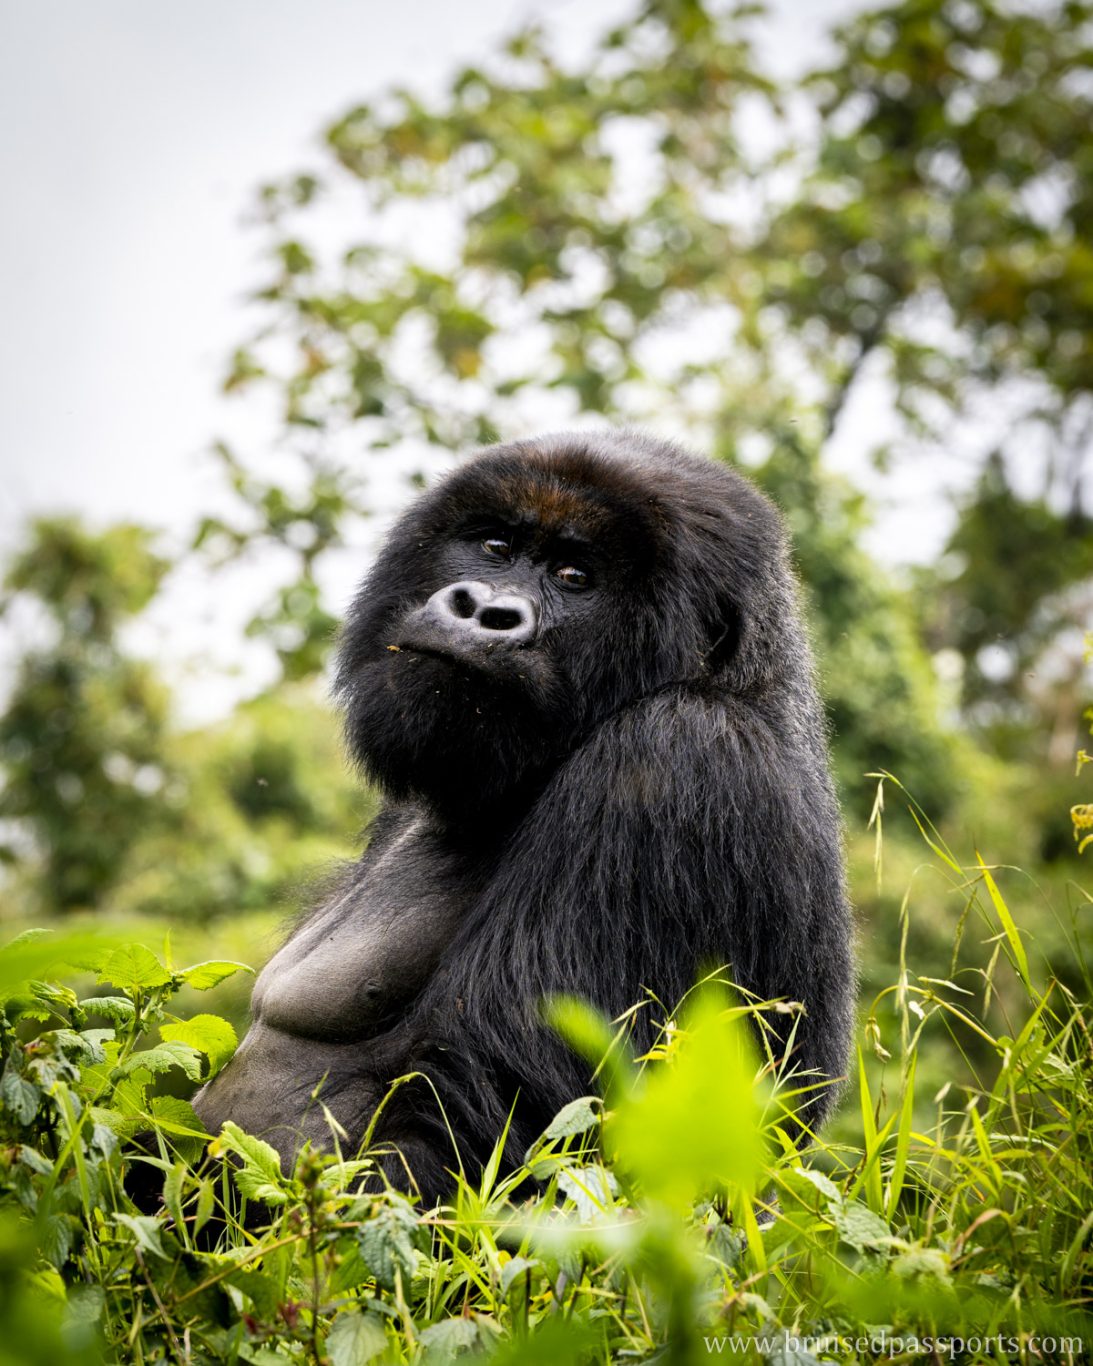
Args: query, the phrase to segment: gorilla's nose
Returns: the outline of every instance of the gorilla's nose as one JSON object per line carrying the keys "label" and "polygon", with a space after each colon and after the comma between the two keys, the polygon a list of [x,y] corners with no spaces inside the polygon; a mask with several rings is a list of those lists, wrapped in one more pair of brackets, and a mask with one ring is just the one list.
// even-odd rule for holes
{"label": "gorilla's nose", "polygon": [[537,607],[531,598],[509,590],[497,589],[483,582],[468,580],[449,585],[431,596],[423,608],[422,617],[467,643],[519,645],[532,641],[537,627]]}

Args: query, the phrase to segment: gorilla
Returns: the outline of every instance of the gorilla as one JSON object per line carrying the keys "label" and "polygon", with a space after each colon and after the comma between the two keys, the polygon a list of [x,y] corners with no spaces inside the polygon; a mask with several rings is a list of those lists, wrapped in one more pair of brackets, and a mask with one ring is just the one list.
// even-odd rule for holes
{"label": "gorilla", "polygon": [[[779,514],[749,482],[731,469],[636,432],[548,436],[486,449],[422,496],[395,527],[352,607],[340,643],[335,685],[353,757],[385,796],[365,852],[326,901],[298,926],[255,981],[250,1028],[231,1063],[196,1097],[196,1110],[212,1133],[228,1118],[273,1144],[287,1163],[303,1143],[330,1146],[329,1110],[357,1146],[395,1078],[416,1074],[391,1094],[374,1127],[386,1176],[405,1188],[407,1168],[426,1201],[442,1200],[458,1167],[474,1174],[509,1123],[506,1157],[514,1163],[566,1102],[590,1090],[590,1068],[542,1023],[542,1002],[559,994],[580,997],[613,1016],[652,994],[670,1010],[705,969],[725,965],[744,992],[801,1003],[803,1012],[781,1014],[783,1065],[807,1092],[798,1123],[813,1129],[828,1114],[847,1055],[854,981],[839,818],[829,774],[826,734]],[[658,1024],[648,1008],[636,1017],[636,1046],[649,1046]]]}

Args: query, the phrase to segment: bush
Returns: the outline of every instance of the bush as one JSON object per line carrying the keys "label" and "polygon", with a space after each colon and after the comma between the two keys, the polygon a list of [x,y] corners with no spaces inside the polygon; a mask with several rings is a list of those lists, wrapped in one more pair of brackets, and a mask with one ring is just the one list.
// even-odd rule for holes
{"label": "bush", "polygon": [[[1093,1144],[1088,1013],[1073,991],[1040,974],[989,867],[961,865],[926,824],[938,870],[965,888],[969,913],[988,925],[996,950],[987,968],[955,968],[949,979],[916,976],[901,950],[898,974],[867,1011],[840,1137],[796,1152],[782,1129],[787,1110],[809,1082],[759,1057],[743,1020],[779,1006],[739,1006],[713,977],[666,1022],[652,1055],[630,1057],[625,1020],[609,1024],[576,1002],[554,1002],[553,1024],[601,1067],[605,1096],[578,1099],[564,1109],[514,1173],[500,1170],[500,1149],[482,1176],[459,1175],[450,1204],[436,1211],[378,1183],[367,1136],[359,1152],[342,1152],[346,1137],[331,1118],[331,1153],[305,1152],[285,1174],[272,1147],[229,1124],[210,1142],[188,1103],[163,1091],[174,1073],[195,1082],[223,1065],[235,1044],[231,1026],[207,1012],[180,1020],[171,1010],[182,988],[210,990],[242,968],[224,961],[177,969],[143,947],[26,935],[0,954],[0,987],[5,998],[0,1175],[0,1302],[7,1307],[0,1362],[156,1361],[282,1363],[434,1362],[462,1355],[524,1365],[633,1359],[691,1364],[723,1353],[745,1361],[940,1359],[1079,1359],[1093,1224]],[[926,1095],[917,1079],[920,1051],[938,1031],[977,1045],[982,1064]],[[163,1201],[157,1213],[138,1208],[125,1192],[125,1174],[150,1176]],[[95,971],[93,995],[60,984],[62,961]]]}

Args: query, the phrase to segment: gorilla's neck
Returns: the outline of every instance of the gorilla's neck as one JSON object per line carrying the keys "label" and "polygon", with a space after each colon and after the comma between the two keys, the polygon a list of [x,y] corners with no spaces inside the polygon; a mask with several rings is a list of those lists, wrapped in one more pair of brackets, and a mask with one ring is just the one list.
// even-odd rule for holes
{"label": "gorilla's neck", "polygon": [[556,769],[556,764],[523,775],[504,789],[476,791],[470,782],[438,785],[427,792],[412,792],[393,797],[392,805],[420,812],[426,825],[472,857],[489,859],[491,852],[503,851],[514,832],[533,809]]}
{"label": "gorilla's neck", "polygon": [[540,708],[514,686],[496,686],[424,655],[405,662],[397,655],[394,673],[384,661],[360,669],[352,692],[344,693],[347,744],[369,778],[395,801],[417,800],[429,806],[441,821],[464,827],[479,820],[494,822],[517,809],[525,810],[575,743],[573,718]]}

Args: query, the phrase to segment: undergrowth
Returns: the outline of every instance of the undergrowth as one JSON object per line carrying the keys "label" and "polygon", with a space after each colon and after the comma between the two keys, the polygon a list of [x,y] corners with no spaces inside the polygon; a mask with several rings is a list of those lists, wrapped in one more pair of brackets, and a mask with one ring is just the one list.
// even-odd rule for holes
{"label": "undergrowth", "polygon": [[[795,1149],[785,1119],[810,1081],[779,1070],[752,1044],[770,1010],[794,1011],[793,1003],[740,1003],[714,975],[673,1012],[645,1001],[664,1023],[657,1049],[640,1059],[627,1050],[628,1021],[605,1022],[578,1002],[552,1002],[552,1024],[599,1066],[599,1097],[579,1098],[559,1114],[516,1172],[502,1168],[499,1148],[485,1172],[458,1176],[451,1202],[437,1209],[377,1183],[368,1144],[358,1154],[330,1115],[330,1152],[304,1151],[288,1175],[269,1146],[231,1125],[210,1137],[179,1092],[223,1067],[236,1043],[231,1025],[210,1012],[179,1020],[171,1008],[182,988],[213,990],[243,965],[217,961],[176,969],[166,954],[96,936],[25,935],[0,953],[3,1061],[0,1096],[0,1362],[28,1366],[91,1362],[296,1363],[442,1362],[458,1357],[526,1366],[656,1360],[673,1366],[725,1357],[746,1361],[1078,1361],[1091,1341],[1093,1162],[1088,976],[1046,981],[991,868],[980,859],[960,861],[917,812],[932,862],[963,902],[946,976],[918,976],[901,950],[899,977],[867,1007],[843,1107],[857,1114],[853,1144],[820,1137]],[[948,1033],[961,1074],[930,1096],[915,1088],[919,1044],[935,1030]],[[961,966],[961,943],[987,938],[987,967]],[[905,946],[914,904],[909,894],[893,932]],[[154,1213],[127,1194],[138,1185],[155,1192]]]}

